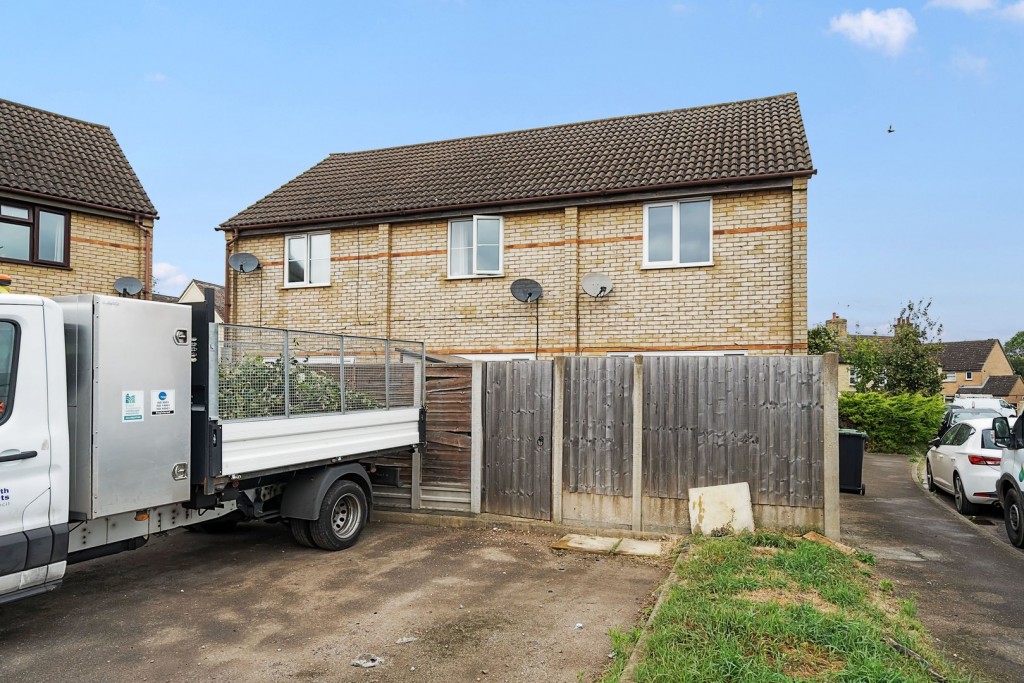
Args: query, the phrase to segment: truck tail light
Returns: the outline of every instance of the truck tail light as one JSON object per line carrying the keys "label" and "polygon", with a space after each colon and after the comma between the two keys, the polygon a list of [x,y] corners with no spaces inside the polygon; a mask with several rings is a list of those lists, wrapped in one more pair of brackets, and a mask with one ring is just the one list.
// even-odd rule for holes
{"label": "truck tail light", "polygon": [[998,466],[1001,462],[1001,458],[997,456],[968,455],[969,462],[974,465],[991,465]]}

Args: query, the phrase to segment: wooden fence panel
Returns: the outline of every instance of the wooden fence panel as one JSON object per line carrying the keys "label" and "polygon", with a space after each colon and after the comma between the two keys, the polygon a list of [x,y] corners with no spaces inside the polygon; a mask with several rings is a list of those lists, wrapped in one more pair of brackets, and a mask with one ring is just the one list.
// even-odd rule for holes
{"label": "wooden fence panel", "polygon": [[633,362],[631,358],[619,357],[593,358],[569,357],[565,365],[563,448],[563,486],[568,492],[626,496],[632,496],[632,420]]}
{"label": "wooden fence panel", "polygon": [[643,448],[644,464],[643,481],[645,495],[686,499],[689,488],[747,481],[755,504],[807,507],[823,506],[824,408],[822,393],[822,361],[820,357],[726,357],[645,357]]}
{"label": "wooden fence panel", "polygon": [[422,462],[421,483],[427,485],[445,484],[452,488],[468,491],[470,487],[471,455],[472,365],[432,364],[426,367],[426,447]]}
{"label": "wooden fence panel", "polygon": [[484,366],[484,446],[481,503],[484,512],[536,519],[551,520],[551,469],[552,363],[548,361],[508,361],[504,362],[487,362]]}

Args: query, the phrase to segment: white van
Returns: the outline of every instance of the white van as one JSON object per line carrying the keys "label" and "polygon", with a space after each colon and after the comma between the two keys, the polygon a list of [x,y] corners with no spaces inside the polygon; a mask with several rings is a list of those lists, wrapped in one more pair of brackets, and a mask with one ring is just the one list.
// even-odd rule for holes
{"label": "white van", "polygon": [[1017,417],[1017,412],[1015,407],[1002,399],[966,394],[959,394],[953,397],[953,403],[964,408],[985,408],[992,409],[1007,417]]}

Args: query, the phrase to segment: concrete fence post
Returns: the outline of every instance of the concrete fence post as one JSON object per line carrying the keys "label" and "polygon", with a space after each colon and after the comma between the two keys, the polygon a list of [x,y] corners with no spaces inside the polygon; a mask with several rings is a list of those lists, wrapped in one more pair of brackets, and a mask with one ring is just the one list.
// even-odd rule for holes
{"label": "concrete fence post", "polygon": [[478,515],[481,511],[482,486],[483,470],[483,441],[484,437],[483,404],[484,391],[483,380],[483,362],[475,360],[472,364],[471,413],[471,512]]}
{"label": "concrete fence post", "polygon": [[643,419],[644,397],[644,371],[643,356],[635,355],[633,365],[632,428],[632,531],[643,531],[642,506],[643,482]]}
{"label": "concrete fence post", "polygon": [[551,491],[551,522],[558,524],[562,523],[563,517],[563,509],[562,505],[563,497],[563,451],[564,407],[564,388],[566,356],[559,356],[554,359],[553,366],[552,405],[552,438]]}
{"label": "concrete fence post", "polygon": [[824,507],[824,535],[836,541],[840,540],[839,454],[838,383],[838,355],[834,353],[826,353],[823,357],[822,380],[822,393],[824,408],[824,458],[823,467],[824,485],[823,489]]}

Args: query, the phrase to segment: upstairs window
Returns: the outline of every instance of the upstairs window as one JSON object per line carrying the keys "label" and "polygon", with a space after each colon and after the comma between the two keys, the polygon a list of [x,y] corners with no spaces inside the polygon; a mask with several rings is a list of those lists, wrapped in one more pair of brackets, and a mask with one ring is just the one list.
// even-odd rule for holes
{"label": "upstairs window", "polygon": [[501,275],[503,266],[503,218],[494,216],[473,216],[472,218],[456,219],[449,222],[448,278]]}
{"label": "upstairs window", "polygon": [[307,234],[286,236],[285,241],[285,287],[322,286],[330,284],[330,233],[311,233]]}
{"label": "upstairs window", "polygon": [[965,381],[973,381],[974,377],[973,372],[969,371],[968,370],[965,374]]}
{"label": "upstairs window", "polygon": [[711,199],[697,199],[649,204],[644,207],[644,267],[653,268],[696,266],[712,265]]}
{"label": "upstairs window", "polygon": [[11,261],[48,265],[67,266],[69,262],[69,214],[35,206],[10,203],[0,199],[0,259]]}
{"label": "upstairs window", "polygon": [[945,383],[951,383],[956,382],[956,372],[946,372],[943,381]]}

